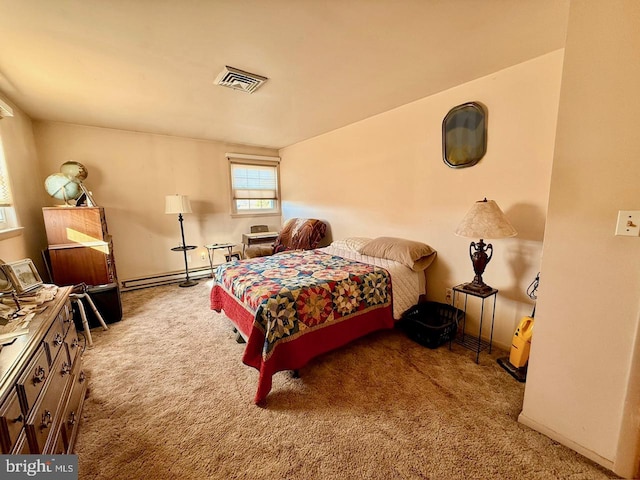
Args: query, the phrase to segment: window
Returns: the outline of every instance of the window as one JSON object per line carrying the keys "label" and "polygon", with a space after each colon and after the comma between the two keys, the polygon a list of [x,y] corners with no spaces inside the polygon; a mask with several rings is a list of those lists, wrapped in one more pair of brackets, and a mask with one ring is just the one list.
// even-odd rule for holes
{"label": "window", "polygon": [[9,184],[9,182],[1,139],[0,140],[0,232],[4,230],[8,230],[16,226],[14,209],[12,205],[12,199]]}
{"label": "window", "polygon": [[230,174],[232,215],[280,214],[279,186],[279,158],[238,154],[226,154],[229,160]]}

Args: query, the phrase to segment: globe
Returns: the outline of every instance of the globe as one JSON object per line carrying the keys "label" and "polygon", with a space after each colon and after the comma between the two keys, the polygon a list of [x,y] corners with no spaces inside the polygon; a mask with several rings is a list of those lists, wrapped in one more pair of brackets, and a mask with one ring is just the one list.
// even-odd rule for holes
{"label": "globe", "polygon": [[82,182],[87,178],[88,172],[86,168],[82,163],[75,161],[67,161],[61,165],[60,172],[66,175],[70,178],[77,181]]}
{"label": "globe", "polygon": [[65,203],[69,203],[69,200],[75,200],[83,193],[79,184],[73,179],[63,173],[56,173],[47,177],[45,181],[45,188],[49,195],[54,198],[65,201]]}

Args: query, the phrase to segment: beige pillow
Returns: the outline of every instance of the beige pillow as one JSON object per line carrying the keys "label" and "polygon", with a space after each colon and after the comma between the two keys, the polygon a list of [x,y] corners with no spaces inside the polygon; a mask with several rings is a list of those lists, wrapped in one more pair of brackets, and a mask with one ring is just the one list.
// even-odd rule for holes
{"label": "beige pillow", "polygon": [[421,271],[427,268],[435,259],[436,251],[426,244],[419,242],[398,238],[389,237],[378,237],[364,245],[358,252],[365,255],[392,260],[403,264],[415,271]]}

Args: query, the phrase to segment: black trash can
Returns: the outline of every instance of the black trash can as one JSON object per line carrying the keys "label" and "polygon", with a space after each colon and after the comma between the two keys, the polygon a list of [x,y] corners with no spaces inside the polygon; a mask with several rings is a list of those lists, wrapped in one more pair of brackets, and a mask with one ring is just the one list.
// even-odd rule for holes
{"label": "black trash can", "polygon": [[[99,313],[107,324],[118,322],[122,319],[122,307],[119,287],[117,283],[107,284],[87,287],[87,293],[95,305]],[[102,327],[100,323],[89,303],[83,298],[83,305],[90,328]],[[76,302],[72,302],[74,322],[77,330],[84,330],[82,323],[82,319]]]}
{"label": "black trash can", "polygon": [[412,307],[403,314],[400,326],[412,340],[429,348],[435,348],[453,339],[457,331],[459,322],[463,319],[464,312],[450,305],[436,302],[424,302]]}

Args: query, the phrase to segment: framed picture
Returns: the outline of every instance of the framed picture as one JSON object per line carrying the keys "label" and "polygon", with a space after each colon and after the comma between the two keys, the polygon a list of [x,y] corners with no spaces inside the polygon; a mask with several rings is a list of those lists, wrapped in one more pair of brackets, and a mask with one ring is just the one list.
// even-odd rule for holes
{"label": "framed picture", "polygon": [[1,267],[18,294],[26,293],[34,289],[43,284],[43,282],[36,268],[31,259],[24,259],[19,261],[2,264]]}
{"label": "framed picture", "polygon": [[236,260],[240,260],[240,254],[238,253],[233,253],[229,255],[225,255],[226,261],[229,262],[235,259]]}

